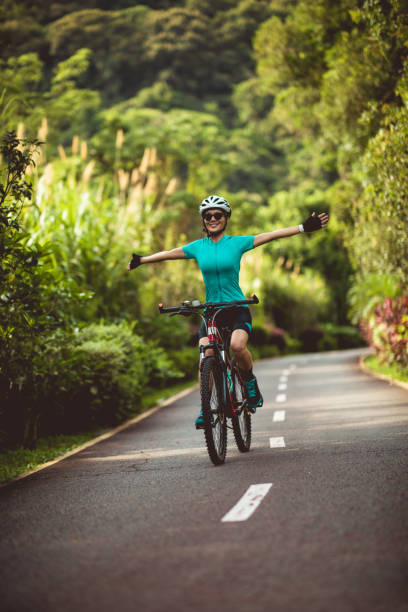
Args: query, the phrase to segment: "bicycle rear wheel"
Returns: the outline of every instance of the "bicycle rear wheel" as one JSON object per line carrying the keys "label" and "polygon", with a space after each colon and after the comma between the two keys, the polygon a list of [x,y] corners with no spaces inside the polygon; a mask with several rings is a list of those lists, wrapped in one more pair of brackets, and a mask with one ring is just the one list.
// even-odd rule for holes
{"label": "bicycle rear wheel", "polygon": [[234,368],[232,373],[234,385],[234,400],[236,413],[232,417],[232,423],[235,440],[238,448],[242,452],[247,452],[250,450],[251,440],[251,416],[246,407],[247,403],[245,389],[244,385],[239,376],[235,368]]}
{"label": "bicycle rear wheel", "polygon": [[210,458],[214,465],[221,465],[225,460],[227,448],[227,420],[223,409],[222,376],[214,357],[207,357],[202,361],[201,372],[201,383],[200,387],[204,425],[204,431],[208,453]]}

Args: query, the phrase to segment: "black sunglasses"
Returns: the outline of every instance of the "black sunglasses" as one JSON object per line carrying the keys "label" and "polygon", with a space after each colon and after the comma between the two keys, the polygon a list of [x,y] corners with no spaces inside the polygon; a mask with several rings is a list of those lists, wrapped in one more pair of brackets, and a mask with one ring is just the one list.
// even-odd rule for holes
{"label": "black sunglasses", "polygon": [[224,215],[225,214],[221,212],[217,212],[212,214],[211,213],[207,213],[203,215],[204,220],[208,222],[209,221],[213,218],[217,221],[221,219]]}

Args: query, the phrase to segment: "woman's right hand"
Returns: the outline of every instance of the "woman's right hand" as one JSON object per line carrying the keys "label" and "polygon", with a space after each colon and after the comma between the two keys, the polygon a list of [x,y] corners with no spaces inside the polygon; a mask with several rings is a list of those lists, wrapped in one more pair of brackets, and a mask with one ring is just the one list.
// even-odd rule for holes
{"label": "woman's right hand", "polygon": [[136,268],[141,265],[141,256],[137,254],[133,253],[132,256],[127,268],[129,272],[130,271],[135,268]]}

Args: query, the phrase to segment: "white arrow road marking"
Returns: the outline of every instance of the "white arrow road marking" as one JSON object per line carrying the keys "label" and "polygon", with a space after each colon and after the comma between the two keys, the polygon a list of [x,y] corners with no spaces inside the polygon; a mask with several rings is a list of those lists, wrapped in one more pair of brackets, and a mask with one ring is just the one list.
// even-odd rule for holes
{"label": "white arrow road marking", "polygon": [[246,492],[232,508],[221,520],[223,522],[229,522],[244,521],[248,519],[255,511],[272,486],[272,483],[266,483],[264,484],[260,484],[250,485]]}
{"label": "white arrow road marking", "polygon": [[285,442],[283,437],[272,437],[268,440],[270,441],[270,448],[282,448],[286,447]]}
{"label": "white arrow road marking", "polygon": [[286,401],[286,394],[281,393],[283,394],[278,394],[275,399],[275,400],[277,403],[281,403]]}
{"label": "white arrow road marking", "polygon": [[275,411],[273,417],[273,421],[275,422],[284,421],[286,416],[286,414],[285,410],[281,410],[279,411]]}

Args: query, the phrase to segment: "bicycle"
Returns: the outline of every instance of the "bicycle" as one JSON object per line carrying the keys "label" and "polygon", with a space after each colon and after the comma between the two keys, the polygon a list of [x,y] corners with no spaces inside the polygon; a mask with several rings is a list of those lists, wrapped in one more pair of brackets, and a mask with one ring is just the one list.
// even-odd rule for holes
{"label": "bicycle", "polygon": [[[251,443],[251,413],[249,409],[245,385],[234,359],[230,354],[230,343],[232,330],[225,326],[221,330],[217,327],[216,316],[223,310],[241,305],[258,304],[260,300],[253,294],[251,299],[231,302],[210,302],[202,303],[198,300],[184,301],[180,306],[165,308],[159,303],[159,310],[161,314],[189,316],[198,313],[206,323],[209,344],[205,346],[200,346],[200,388],[204,425],[204,433],[209,456],[214,465],[221,465],[225,460],[227,449],[227,428],[233,429],[235,440],[240,452],[249,452]],[[206,309],[206,318],[198,311]],[[231,419],[232,427],[227,424],[227,418]],[[205,355],[209,349],[213,350],[211,355]]]}

